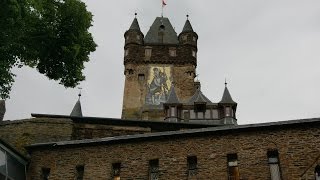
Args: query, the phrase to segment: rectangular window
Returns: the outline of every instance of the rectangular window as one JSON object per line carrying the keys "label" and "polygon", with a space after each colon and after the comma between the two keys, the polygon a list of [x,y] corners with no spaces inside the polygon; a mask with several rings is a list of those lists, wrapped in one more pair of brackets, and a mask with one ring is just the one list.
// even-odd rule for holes
{"label": "rectangular window", "polygon": [[211,119],[211,110],[209,109],[207,109],[205,113],[205,119]]}
{"label": "rectangular window", "polygon": [[197,112],[197,118],[200,119],[204,119],[204,113],[202,112]]}
{"label": "rectangular window", "polygon": [[238,159],[237,154],[229,154],[227,155],[228,167],[228,180],[240,180],[239,170],[238,165]]}
{"label": "rectangular window", "polygon": [[197,173],[197,157],[195,156],[191,156],[187,157],[188,172],[188,176],[195,176]]}
{"label": "rectangular window", "polygon": [[183,112],[184,118],[185,120],[189,120],[190,119],[190,115],[189,111],[185,111]]}
{"label": "rectangular window", "polygon": [[196,57],[196,51],[192,51],[192,56],[195,57]]}
{"label": "rectangular window", "polygon": [[143,74],[138,74],[138,80],[141,81],[145,80],[145,75]]}
{"label": "rectangular window", "polygon": [[145,57],[146,57],[150,58],[152,54],[152,49],[150,48],[146,48],[145,51]]}
{"label": "rectangular window", "polygon": [[129,52],[129,49],[125,49],[125,55],[123,56],[128,56]]}
{"label": "rectangular window", "polygon": [[170,109],[171,113],[171,117],[175,117],[176,115],[176,108],[175,107],[171,107]]}
{"label": "rectangular window", "polygon": [[279,161],[278,151],[276,150],[272,150],[267,152],[269,166],[270,168],[271,180],[281,180],[281,176],[280,172]]}
{"label": "rectangular window", "polygon": [[196,119],[196,115],[194,111],[195,110],[190,110],[190,119]]}
{"label": "rectangular window", "polygon": [[219,114],[217,109],[212,109],[212,118],[214,119],[218,119],[219,115],[217,114]]}
{"label": "rectangular window", "polygon": [[149,174],[150,178],[148,179],[153,180],[158,180],[159,178],[159,160],[157,159],[153,159],[155,160],[150,160],[149,163]]}
{"label": "rectangular window", "polygon": [[42,168],[41,178],[39,179],[44,180],[48,180],[50,175],[50,168]]}
{"label": "rectangular window", "polygon": [[232,113],[232,111],[231,107],[226,107],[225,110],[225,115],[226,117],[230,117]]}
{"label": "rectangular window", "polygon": [[120,175],[121,167],[121,163],[113,163],[112,166],[113,180],[120,180]]}
{"label": "rectangular window", "polygon": [[173,57],[176,57],[176,49],[169,49],[169,55]]}
{"label": "rectangular window", "polygon": [[76,180],[83,180],[84,172],[84,166],[83,165],[80,165],[76,166],[76,173],[77,171],[76,176]]}

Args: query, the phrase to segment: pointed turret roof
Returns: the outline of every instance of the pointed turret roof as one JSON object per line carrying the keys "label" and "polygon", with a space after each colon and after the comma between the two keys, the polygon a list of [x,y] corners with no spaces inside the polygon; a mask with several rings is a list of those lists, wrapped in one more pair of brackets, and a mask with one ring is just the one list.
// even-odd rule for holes
{"label": "pointed turret roof", "polygon": [[191,24],[189,20],[187,19],[183,28],[182,33],[187,32],[194,32]]}
{"label": "pointed turret roof", "polygon": [[227,87],[227,83],[225,86],[225,87],[222,99],[221,100],[219,103],[230,104],[236,104],[238,103],[234,102],[231,96]]}
{"label": "pointed turret roof", "polygon": [[180,102],[176,94],[174,86],[172,85],[169,93],[168,100],[167,99],[166,104],[180,104]]}
{"label": "pointed turret roof", "polygon": [[196,90],[195,94],[191,97],[187,103],[187,104],[202,103],[212,104],[212,102],[201,92],[200,88]]}
{"label": "pointed turret roof", "polygon": [[80,117],[84,116],[82,115],[82,111],[80,99],[81,94],[79,94],[79,99],[78,100],[74,106],[72,111],[70,115],[71,116],[75,116]]}
{"label": "pointed turret roof", "polygon": [[140,28],[137,18],[135,17],[129,29],[130,30],[142,31],[140,29]]}
{"label": "pointed turret roof", "polygon": [[[166,44],[177,44],[179,43],[177,34],[175,31],[168,18],[164,17],[157,17],[151,26],[144,39],[144,42],[147,44],[157,44],[161,43]],[[163,34],[163,36],[162,41],[160,41],[159,34]]]}

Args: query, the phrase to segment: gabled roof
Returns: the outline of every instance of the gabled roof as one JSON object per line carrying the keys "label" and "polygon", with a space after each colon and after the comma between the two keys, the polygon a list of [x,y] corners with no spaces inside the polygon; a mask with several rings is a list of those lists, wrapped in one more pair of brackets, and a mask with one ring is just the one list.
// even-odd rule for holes
{"label": "gabled roof", "polygon": [[180,33],[189,32],[194,32],[191,24],[189,20],[187,19],[183,28],[182,32]]}
{"label": "gabled roof", "polygon": [[134,18],[134,19],[129,29],[129,30],[133,30],[140,31],[140,28],[137,18]]}
{"label": "gabled roof", "polygon": [[[150,28],[146,35],[144,39],[144,42],[147,44],[161,44],[159,43],[168,44],[177,44],[179,43],[177,34],[171,24],[168,18],[164,17],[157,17]],[[163,33],[163,41],[160,40],[159,35],[161,33]],[[159,27],[163,25],[164,29]]]}
{"label": "gabled roof", "polygon": [[212,102],[202,93],[200,89],[197,89],[194,95],[188,100],[187,104],[191,104],[189,105],[196,103],[203,103],[212,104]]}
{"label": "gabled roof", "polygon": [[227,87],[226,85],[225,87],[222,99],[221,100],[219,103],[232,104],[236,104],[238,103],[234,102],[231,96]]}
{"label": "gabled roof", "polygon": [[70,115],[71,116],[82,117],[83,115],[82,116],[82,111],[81,107],[80,98],[79,98],[74,107]]}
{"label": "gabled roof", "polygon": [[169,94],[168,99],[165,104],[179,104],[180,102],[176,94],[174,86],[171,86],[171,88]]}

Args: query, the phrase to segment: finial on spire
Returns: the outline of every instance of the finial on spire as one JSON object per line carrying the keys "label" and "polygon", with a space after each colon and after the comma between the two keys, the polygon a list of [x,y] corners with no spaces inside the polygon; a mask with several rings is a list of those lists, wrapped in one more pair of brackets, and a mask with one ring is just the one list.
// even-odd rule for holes
{"label": "finial on spire", "polygon": [[187,14],[186,16],[188,21],[189,15]]}
{"label": "finial on spire", "polygon": [[225,84],[224,82],[225,86],[226,88],[227,86],[227,81],[225,77]]}
{"label": "finial on spire", "polygon": [[79,100],[80,100],[82,87],[78,87],[79,91],[78,98],[79,96]]}
{"label": "finial on spire", "polygon": [[135,17],[136,19],[137,17],[137,12],[134,13]]}

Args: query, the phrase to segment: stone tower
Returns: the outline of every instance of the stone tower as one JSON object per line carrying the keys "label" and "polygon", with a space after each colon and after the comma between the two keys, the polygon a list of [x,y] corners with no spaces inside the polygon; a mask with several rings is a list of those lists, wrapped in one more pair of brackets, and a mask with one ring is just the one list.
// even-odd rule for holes
{"label": "stone tower", "polygon": [[180,121],[198,123],[205,123],[221,125],[230,124],[237,124],[235,111],[238,104],[232,100],[232,98],[226,85],[221,102],[214,103],[207,98],[201,91],[201,87],[200,82],[194,80],[196,74],[197,60],[197,47],[198,35],[193,29],[189,20],[187,19],[181,32],[178,36],[167,17],[156,17],[146,36],[141,32],[137,18],[134,19],[129,29],[124,34],[125,39],[124,54],[124,67],[125,83],[123,100],[122,119],[162,120],[176,122]]}
{"label": "stone tower", "polygon": [[172,84],[174,84],[176,92],[181,101],[187,100],[195,93],[195,85],[194,80],[197,63],[197,45],[198,35],[194,32],[189,20],[187,20],[181,33],[178,36],[168,18],[164,17],[157,17],[144,38],[144,33],[141,32],[137,18],[134,19],[130,27],[124,34],[125,42],[124,50],[125,82],[122,115],[122,119],[143,119],[164,120],[163,104],[167,101]]}

